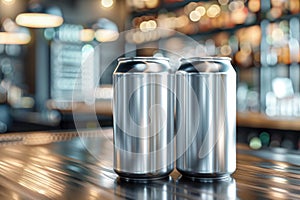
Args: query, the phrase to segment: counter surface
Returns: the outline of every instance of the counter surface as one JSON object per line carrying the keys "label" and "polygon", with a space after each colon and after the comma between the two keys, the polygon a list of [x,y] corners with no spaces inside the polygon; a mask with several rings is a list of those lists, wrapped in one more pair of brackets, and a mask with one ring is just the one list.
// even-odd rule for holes
{"label": "counter surface", "polygon": [[209,183],[195,182],[183,178],[176,170],[167,179],[145,183],[132,183],[120,181],[112,169],[113,146],[112,141],[112,129],[107,129],[101,132],[97,131],[81,131],[78,136],[76,132],[44,132],[7,134],[0,136],[0,199],[109,199],[158,199],[162,200],[169,199],[300,199],[300,157],[299,152],[280,149],[269,149],[256,151],[248,149],[246,145],[238,145],[237,152],[237,169],[230,180]]}

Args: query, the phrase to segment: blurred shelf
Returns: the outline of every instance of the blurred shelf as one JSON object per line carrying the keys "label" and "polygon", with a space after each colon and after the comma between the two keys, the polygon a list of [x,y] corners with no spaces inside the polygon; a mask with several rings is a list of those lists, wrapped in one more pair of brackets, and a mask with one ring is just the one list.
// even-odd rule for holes
{"label": "blurred shelf", "polygon": [[261,113],[251,112],[238,112],[237,115],[237,126],[247,127],[254,128],[265,128],[272,129],[300,131],[300,118],[294,117],[284,117],[286,116],[278,117],[270,117],[266,115]]}
{"label": "blurred shelf", "polygon": [[102,100],[98,100],[91,104],[88,104],[84,102],[80,102],[62,101],[61,102],[53,100],[48,100],[47,105],[48,108],[52,110],[57,110],[64,114],[76,113],[79,114],[93,114],[93,113],[106,116],[112,116],[112,100],[110,99],[100,99]]}

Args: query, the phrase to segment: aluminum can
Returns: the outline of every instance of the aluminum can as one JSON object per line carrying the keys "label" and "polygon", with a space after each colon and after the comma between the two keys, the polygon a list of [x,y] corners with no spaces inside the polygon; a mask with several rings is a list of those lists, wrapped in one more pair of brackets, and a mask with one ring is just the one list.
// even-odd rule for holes
{"label": "aluminum can", "polygon": [[176,129],[177,133],[176,150],[177,157],[176,168],[183,176],[202,179],[221,179],[227,177],[235,171],[236,167],[236,73],[231,64],[230,58],[222,57],[196,57],[196,58],[181,59],[181,65],[176,73],[176,96],[177,100],[176,107]]}
{"label": "aluminum can", "polygon": [[164,58],[148,57],[135,57],[131,58],[122,58],[118,60],[118,65],[113,74],[113,80],[114,94],[113,98],[114,154],[114,170],[121,178],[130,179],[157,179],[165,177],[174,169],[174,146],[173,142],[174,136],[174,102],[175,72],[171,69],[168,59]]}

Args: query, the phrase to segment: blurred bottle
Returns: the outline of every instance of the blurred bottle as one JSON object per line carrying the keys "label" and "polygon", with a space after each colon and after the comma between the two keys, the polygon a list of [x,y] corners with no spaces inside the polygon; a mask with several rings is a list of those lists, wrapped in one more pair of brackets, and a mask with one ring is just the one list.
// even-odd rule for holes
{"label": "blurred bottle", "polygon": [[7,132],[12,123],[12,122],[10,114],[10,106],[7,104],[0,104],[0,133],[4,133]]}
{"label": "blurred bottle", "polygon": [[3,82],[4,81],[0,81],[0,133],[4,133],[7,132],[12,123],[12,121],[10,113],[10,105],[8,104],[7,97],[7,90],[6,88],[2,86]]}
{"label": "blurred bottle", "polygon": [[245,129],[239,128],[238,127],[237,133],[236,137],[237,135],[237,143],[241,143],[242,144],[247,143],[247,133]]}
{"label": "blurred bottle", "polygon": [[270,145],[268,146],[273,147],[280,147],[281,142],[282,138],[283,137],[279,134],[275,134],[277,133],[273,134],[272,133],[271,138]]}
{"label": "blurred bottle", "polygon": [[266,132],[261,132],[259,136],[260,139],[263,147],[267,147],[269,145],[270,141],[270,134]]}
{"label": "blurred bottle", "polygon": [[281,147],[292,150],[292,149],[296,149],[296,141],[297,141],[295,136],[287,135],[286,135],[282,141],[281,143]]}
{"label": "blurred bottle", "polygon": [[250,132],[248,135],[248,143],[250,148],[253,149],[257,150],[261,148],[262,146],[262,142],[260,138],[258,136],[257,132]]}

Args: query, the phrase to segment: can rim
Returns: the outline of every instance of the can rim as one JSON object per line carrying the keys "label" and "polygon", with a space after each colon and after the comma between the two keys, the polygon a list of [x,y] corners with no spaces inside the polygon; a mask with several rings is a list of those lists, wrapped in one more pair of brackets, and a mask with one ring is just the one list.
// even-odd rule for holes
{"label": "can rim", "polygon": [[229,61],[233,60],[229,57],[212,57],[214,56],[210,57],[209,56],[205,57],[198,57],[182,58],[181,57],[180,62],[185,62],[200,61],[219,61],[217,60],[224,61]]}
{"label": "can rim", "polygon": [[154,61],[158,60],[162,60],[169,61],[169,58],[165,57],[152,57],[148,56],[150,57],[142,56],[138,56],[136,57],[124,57],[118,58],[118,62],[125,61],[141,61],[141,60],[145,61],[154,60]]}

